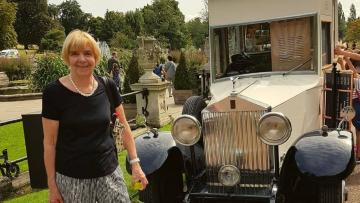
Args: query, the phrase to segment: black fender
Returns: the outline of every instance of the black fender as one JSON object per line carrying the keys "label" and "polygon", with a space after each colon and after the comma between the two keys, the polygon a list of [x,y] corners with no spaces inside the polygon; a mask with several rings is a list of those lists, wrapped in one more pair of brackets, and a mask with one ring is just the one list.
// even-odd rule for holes
{"label": "black fender", "polygon": [[345,131],[338,131],[334,130],[327,133],[327,136],[323,136],[321,131],[314,131],[306,134],[299,139],[294,145],[295,149],[294,157],[298,170],[303,174],[313,178],[324,179],[344,180],[349,175],[350,175],[355,166],[354,150],[352,133]]}
{"label": "black fender", "polygon": [[[151,132],[140,135],[136,138],[135,143],[138,157],[140,160],[140,164],[144,173],[147,175],[151,174],[159,169],[165,162],[168,158],[170,156],[175,158],[182,162],[182,154],[180,150],[176,146],[176,144],[172,137],[170,132],[159,132],[157,137]],[[131,170],[129,162],[129,158],[127,155],[126,164],[127,171],[131,174]]]}
{"label": "black fender", "polygon": [[289,148],[283,161],[281,168],[279,180],[279,188],[277,198],[279,202],[284,202],[288,203],[297,202],[305,202],[310,199],[314,199],[318,195],[320,185],[325,184],[335,184],[340,182],[350,175],[355,166],[355,162],[352,133],[346,131],[331,131],[327,133],[327,136],[322,136],[322,132],[319,130],[304,134]]}

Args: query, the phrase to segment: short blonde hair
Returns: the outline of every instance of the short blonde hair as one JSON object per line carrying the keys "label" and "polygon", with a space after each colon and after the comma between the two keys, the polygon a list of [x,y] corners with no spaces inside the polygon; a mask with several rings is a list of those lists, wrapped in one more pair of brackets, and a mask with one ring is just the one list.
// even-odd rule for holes
{"label": "short blonde hair", "polygon": [[88,33],[87,32],[76,29],[75,29],[68,34],[63,44],[61,55],[62,59],[63,59],[65,64],[69,66],[69,55],[71,51],[85,48],[85,46],[89,46],[91,48],[94,55],[96,64],[98,64],[100,60],[100,55],[101,53],[99,48],[94,38]]}

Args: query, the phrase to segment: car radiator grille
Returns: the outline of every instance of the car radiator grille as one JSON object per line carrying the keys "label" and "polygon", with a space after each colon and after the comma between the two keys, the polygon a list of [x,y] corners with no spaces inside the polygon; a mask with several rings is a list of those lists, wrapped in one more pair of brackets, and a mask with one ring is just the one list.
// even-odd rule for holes
{"label": "car radiator grille", "polygon": [[[205,155],[207,182],[208,191],[215,193],[228,193],[228,192],[240,194],[268,195],[273,175],[272,153],[272,149],[261,141],[256,134],[256,128],[259,118],[267,111],[248,111],[226,112],[205,112],[202,114],[203,120],[203,134]],[[218,170],[224,165],[235,165],[240,171],[240,183],[232,187],[226,187],[221,184],[218,179]]]}

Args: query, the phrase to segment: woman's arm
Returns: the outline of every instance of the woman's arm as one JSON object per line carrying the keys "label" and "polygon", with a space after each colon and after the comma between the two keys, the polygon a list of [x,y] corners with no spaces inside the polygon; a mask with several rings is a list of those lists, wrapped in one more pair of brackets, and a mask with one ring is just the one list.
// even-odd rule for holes
{"label": "woman's arm", "polygon": [[52,202],[63,202],[63,201],[57,187],[55,173],[55,160],[56,148],[55,150],[57,140],[59,124],[59,121],[55,120],[48,119],[43,117],[42,120],[44,139],[43,138],[44,154],[44,162],[47,175],[47,179],[49,190],[50,190],[49,195],[49,201]]}
{"label": "woman's arm", "polygon": [[349,57],[345,57],[344,59],[349,68],[353,73],[353,77],[357,77],[358,75],[357,71],[351,61]]}
{"label": "woman's arm", "polygon": [[[126,119],[126,117],[124,111],[123,106],[120,104],[115,110],[117,114],[117,116],[119,120],[124,126],[123,140],[124,146],[127,149],[130,160],[134,160],[138,159],[135,144],[134,138],[133,138],[130,127]],[[132,177],[134,181],[141,181],[142,185],[142,189],[145,189],[148,182],[145,175],[142,170],[139,161],[135,161],[134,163],[131,163],[132,173]]]}
{"label": "woman's arm", "polygon": [[348,57],[355,60],[359,60],[360,62],[360,54],[355,53],[347,51],[344,50],[339,47],[336,47],[335,50],[335,54],[339,55],[343,55],[344,57]]}

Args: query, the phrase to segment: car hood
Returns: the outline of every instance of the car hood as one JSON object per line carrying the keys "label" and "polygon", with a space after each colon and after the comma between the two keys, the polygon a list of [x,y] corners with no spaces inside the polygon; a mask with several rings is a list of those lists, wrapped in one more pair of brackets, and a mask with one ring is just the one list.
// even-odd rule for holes
{"label": "car hood", "polygon": [[322,86],[321,85],[321,78],[317,75],[272,75],[267,77],[255,78],[246,78],[238,79],[235,84],[234,88],[231,80],[222,81],[213,83],[210,90],[213,97],[212,98],[209,104],[210,105],[220,101],[232,95],[236,94],[241,97],[246,97],[258,103],[266,104],[263,106],[269,106],[273,108],[281,104],[305,91]]}

